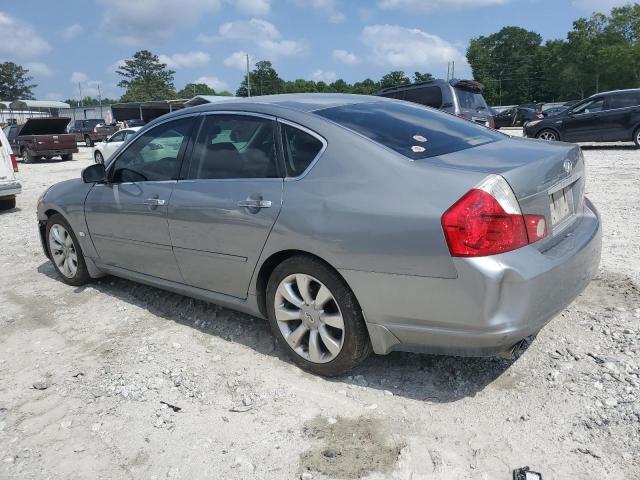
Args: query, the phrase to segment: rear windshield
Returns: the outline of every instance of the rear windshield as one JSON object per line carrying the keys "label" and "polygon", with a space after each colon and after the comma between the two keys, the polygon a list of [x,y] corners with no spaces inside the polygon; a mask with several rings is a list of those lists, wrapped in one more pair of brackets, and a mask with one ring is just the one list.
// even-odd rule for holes
{"label": "rear windshield", "polygon": [[485,100],[481,93],[459,88],[454,88],[459,105],[461,109],[472,110],[476,111],[483,110],[487,110],[487,105]]}
{"label": "rear windshield", "polygon": [[352,130],[413,160],[417,160],[450,153],[497,141],[504,138],[501,134],[446,113],[403,102],[382,101],[378,102],[347,105],[316,111],[314,113]]}

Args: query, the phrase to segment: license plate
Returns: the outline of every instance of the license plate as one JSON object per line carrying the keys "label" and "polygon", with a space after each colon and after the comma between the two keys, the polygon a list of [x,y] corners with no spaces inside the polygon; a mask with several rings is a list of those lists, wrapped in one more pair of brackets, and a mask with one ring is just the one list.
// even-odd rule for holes
{"label": "license plate", "polygon": [[567,187],[554,192],[549,196],[552,226],[560,223],[567,219],[573,212],[573,196],[571,187]]}

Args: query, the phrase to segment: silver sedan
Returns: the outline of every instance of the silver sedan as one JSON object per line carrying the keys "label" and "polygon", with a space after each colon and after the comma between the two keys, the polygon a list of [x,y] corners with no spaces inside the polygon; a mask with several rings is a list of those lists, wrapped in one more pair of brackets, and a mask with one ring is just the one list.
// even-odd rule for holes
{"label": "silver sedan", "polygon": [[182,110],[159,118],[143,128],[105,163],[86,167],[81,178],[52,185],[38,201],[38,218],[44,250],[65,283],[77,286],[108,273],[267,318],[281,346],[298,366],[321,375],[337,375],[354,367],[372,352],[383,354],[397,350],[486,357],[511,351],[524,339],[536,333],[583,290],[596,271],[600,259],[601,233],[598,212],[584,196],[585,170],[582,153],[576,145],[512,138],[447,114],[413,104],[377,97],[342,95],[302,94],[241,99]]}

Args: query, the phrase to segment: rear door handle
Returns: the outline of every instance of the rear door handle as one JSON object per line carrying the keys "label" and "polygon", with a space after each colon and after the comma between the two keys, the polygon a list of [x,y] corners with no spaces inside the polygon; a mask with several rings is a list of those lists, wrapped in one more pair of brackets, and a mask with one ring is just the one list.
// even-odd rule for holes
{"label": "rear door handle", "polygon": [[151,198],[147,199],[143,202],[145,205],[156,206],[161,206],[165,205],[165,200],[163,199],[154,198]]}
{"label": "rear door handle", "polygon": [[272,202],[268,200],[253,200],[249,199],[247,200],[243,200],[236,203],[240,207],[244,207],[252,209],[272,208]]}

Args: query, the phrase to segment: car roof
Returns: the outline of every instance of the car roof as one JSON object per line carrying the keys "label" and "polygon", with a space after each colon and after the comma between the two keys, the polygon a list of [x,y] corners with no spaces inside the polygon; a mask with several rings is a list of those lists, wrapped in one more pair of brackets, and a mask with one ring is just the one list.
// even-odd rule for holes
{"label": "car roof", "polygon": [[616,90],[601,92],[595,94],[588,98],[598,97],[604,95],[618,94],[629,93],[640,93],[640,88],[635,88],[633,89],[624,89]]}
{"label": "car roof", "polygon": [[268,105],[307,113],[328,108],[361,103],[370,103],[390,100],[382,97],[364,95],[350,94],[316,93],[299,93],[297,94],[283,94],[248,97],[243,98],[239,97],[236,99],[223,102],[210,103],[181,110],[179,112],[192,111],[206,111],[223,110],[232,106],[239,105],[245,107],[253,105]]}

